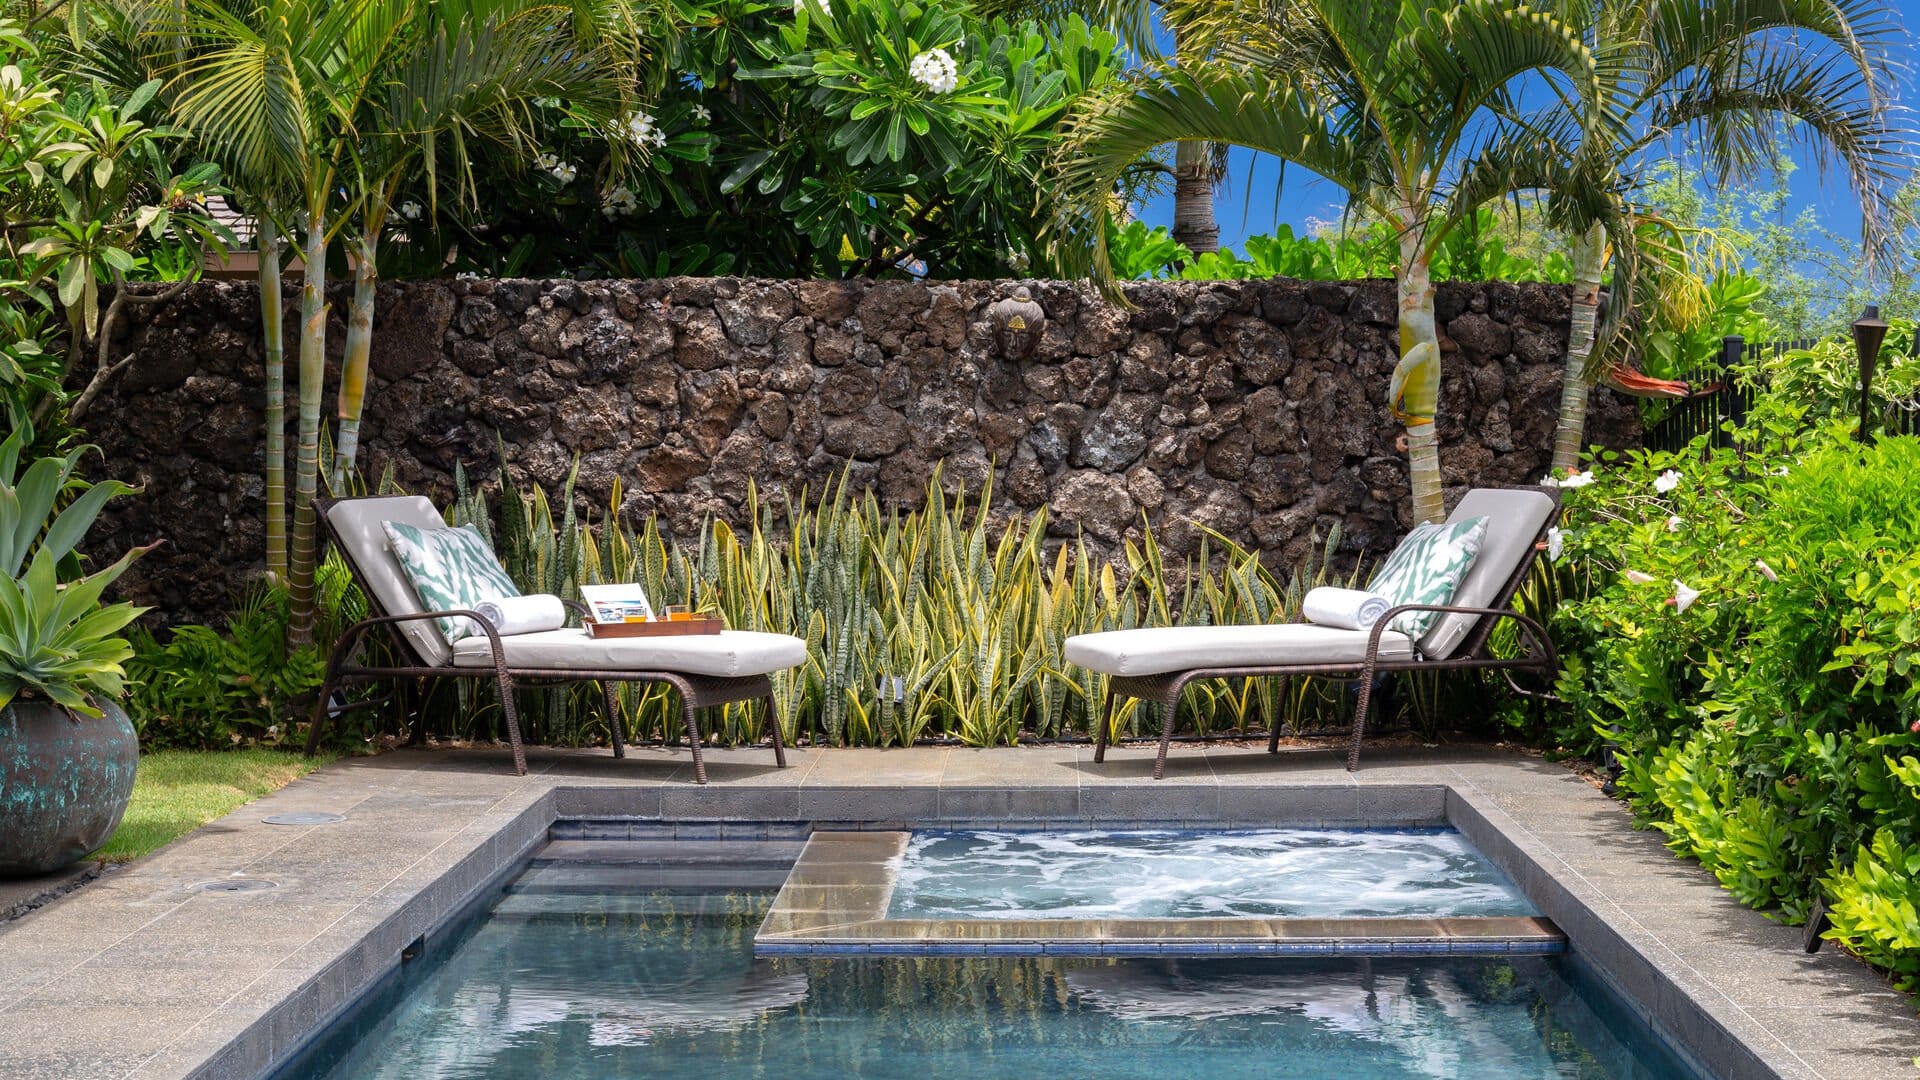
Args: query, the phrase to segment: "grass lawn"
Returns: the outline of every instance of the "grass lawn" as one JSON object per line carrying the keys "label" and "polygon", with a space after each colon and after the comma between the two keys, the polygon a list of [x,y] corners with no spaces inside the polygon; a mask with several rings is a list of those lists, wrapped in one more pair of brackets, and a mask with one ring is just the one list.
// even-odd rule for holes
{"label": "grass lawn", "polygon": [[139,857],[255,799],[272,792],[326,763],[324,756],[308,759],[291,752],[254,749],[212,752],[167,750],[141,754],[130,805],[116,833],[90,857],[118,863]]}

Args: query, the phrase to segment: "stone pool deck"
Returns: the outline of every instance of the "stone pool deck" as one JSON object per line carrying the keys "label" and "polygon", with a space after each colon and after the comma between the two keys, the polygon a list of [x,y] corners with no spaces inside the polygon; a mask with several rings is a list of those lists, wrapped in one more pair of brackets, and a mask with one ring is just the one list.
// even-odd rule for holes
{"label": "stone pool deck", "polygon": [[[751,822],[808,821],[838,828],[957,822],[1383,825],[1452,821],[1540,902],[1544,913],[1631,995],[1644,1018],[1690,1046],[1696,1059],[1725,1075],[1912,1078],[1920,1031],[1910,1002],[1848,957],[1801,952],[1801,934],[1736,905],[1703,870],[1671,857],[1653,834],[1633,831],[1620,807],[1560,767],[1492,749],[1373,750],[1355,775],[1331,752],[1295,751],[1274,759],[1256,747],[1178,747],[1163,782],[1150,781],[1152,749],[1120,749],[1095,766],[1088,746],[1007,749],[792,750],[792,769],[775,770],[767,750],[709,751],[710,785],[693,786],[686,753],[639,747],[622,762],[601,751],[532,751],[529,777],[514,777],[502,751],[404,751],[334,764],[42,909],[0,926],[0,1078],[259,1076],[400,960],[403,950],[498,883],[546,840],[555,819],[576,820],[582,837],[622,839],[632,822],[681,822],[686,839],[752,833]],[[344,814],[337,824],[267,825],[263,817],[301,812]]]}

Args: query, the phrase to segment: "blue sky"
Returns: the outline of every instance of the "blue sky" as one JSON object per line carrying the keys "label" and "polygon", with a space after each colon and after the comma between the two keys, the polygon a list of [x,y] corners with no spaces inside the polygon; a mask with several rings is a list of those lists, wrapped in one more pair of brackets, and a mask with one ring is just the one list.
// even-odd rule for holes
{"label": "blue sky", "polygon": [[[1305,231],[1310,220],[1336,218],[1346,198],[1340,188],[1300,168],[1287,166],[1283,185],[1277,160],[1237,148],[1231,151],[1230,177],[1215,203],[1222,244],[1244,253],[1245,237],[1272,232],[1278,223],[1291,225],[1297,233]],[[1862,222],[1858,204],[1843,174],[1829,170],[1824,177],[1802,150],[1791,153],[1797,165],[1789,180],[1789,201],[1782,215],[1791,220],[1809,206],[1818,213],[1822,226],[1836,233],[1857,237]],[[1899,69],[1893,95],[1907,109],[1920,103],[1920,78],[1914,70],[1913,29],[1920,26],[1920,0],[1892,0],[1908,30],[1906,56],[1892,58]],[[1149,225],[1172,225],[1172,198],[1170,193],[1150,201],[1138,211],[1138,217]],[[1771,179],[1763,178],[1753,184],[1762,189],[1772,188]]]}

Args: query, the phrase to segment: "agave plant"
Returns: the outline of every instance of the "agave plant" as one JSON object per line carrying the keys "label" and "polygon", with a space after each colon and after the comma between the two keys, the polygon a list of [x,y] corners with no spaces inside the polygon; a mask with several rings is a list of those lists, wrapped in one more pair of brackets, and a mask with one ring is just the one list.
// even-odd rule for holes
{"label": "agave plant", "polygon": [[100,716],[94,696],[118,697],[124,682],[123,664],[133,653],[120,631],[144,610],[125,603],[101,605],[101,594],[146,548],[135,548],[109,567],[84,576],[72,573],[78,562],[72,553],[108,499],[133,490],[117,480],[88,485],[75,476],[76,461],[91,447],[79,447],[63,457],[42,457],[19,469],[21,450],[33,440],[31,425],[24,425],[0,445],[0,711],[22,695],[43,697],[77,714]]}

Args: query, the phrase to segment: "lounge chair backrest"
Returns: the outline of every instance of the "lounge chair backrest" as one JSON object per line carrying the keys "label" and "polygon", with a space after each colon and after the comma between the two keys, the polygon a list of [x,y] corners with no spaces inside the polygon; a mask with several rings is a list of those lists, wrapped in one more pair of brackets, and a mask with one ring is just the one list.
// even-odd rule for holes
{"label": "lounge chair backrest", "polygon": [[[426,610],[404,573],[381,524],[392,520],[424,529],[446,528],[446,522],[430,500],[421,495],[343,499],[319,504],[330,531],[362,587],[368,591],[376,612],[388,615],[415,614]],[[453,652],[433,619],[399,623],[396,630],[425,666],[450,666]]]}
{"label": "lounge chair backrest", "polygon": [[[1450,604],[1457,606],[1489,607],[1507,604],[1529,571],[1536,544],[1557,513],[1558,503],[1554,496],[1538,488],[1480,488],[1469,491],[1447,520],[1453,522],[1484,515],[1489,521],[1480,551]],[[1449,659],[1464,646],[1476,650],[1487,635],[1473,632],[1484,620],[1479,615],[1446,614],[1419,640],[1420,655],[1433,660]]]}

